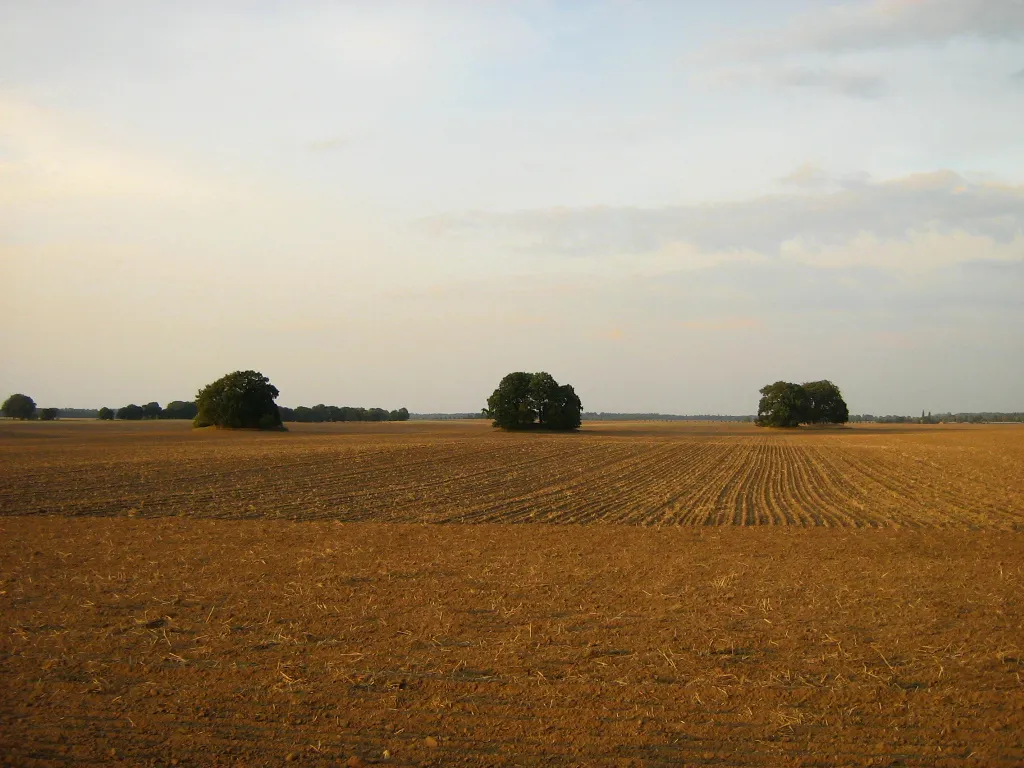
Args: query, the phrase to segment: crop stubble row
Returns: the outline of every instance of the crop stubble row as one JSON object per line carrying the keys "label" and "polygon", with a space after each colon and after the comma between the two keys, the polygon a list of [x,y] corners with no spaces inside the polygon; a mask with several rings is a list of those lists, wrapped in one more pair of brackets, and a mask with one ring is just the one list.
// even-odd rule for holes
{"label": "crop stubble row", "polygon": [[1024,521],[1024,485],[1021,481],[1023,430],[1008,428],[803,432],[792,434],[756,431],[751,427],[694,429],[684,425],[636,430],[598,428],[573,435],[504,435],[477,423],[442,428],[360,432],[346,426],[274,436],[191,433],[182,427],[137,429],[124,444],[90,424],[64,428],[68,436],[23,450],[31,437],[18,442],[0,433],[4,467],[0,474],[0,514],[135,515],[192,515],[200,517],[322,519],[385,522],[481,523],[486,522],[611,523],[645,525],[749,525],[953,527],[1019,527]]}

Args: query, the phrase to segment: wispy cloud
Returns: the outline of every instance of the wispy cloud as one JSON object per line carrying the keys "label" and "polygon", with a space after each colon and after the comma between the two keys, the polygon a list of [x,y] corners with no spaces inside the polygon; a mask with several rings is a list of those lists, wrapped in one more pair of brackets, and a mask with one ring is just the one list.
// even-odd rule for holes
{"label": "wispy cloud", "polygon": [[[421,231],[436,236],[500,238],[511,248],[551,255],[598,259],[636,257],[638,267],[663,272],[678,268],[708,266],[730,260],[752,260],[783,256],[826,264],[857,262],[856,252],[862,252],[861,263],[898,268],[911,262],[916,269],[955,261],[1019,259],[1024,222],[1024,186],[976,183],[946,170],[877,182],[848,183],[837,190],[817,194],[775,195],[744,201],[645,209],[612,207],[543,209],[501,213],[473,212],[429,218],[421,222]],[[823,170],[805,165],[793,173],[792,180],[811,187],[831,181]]]}
{"label": "wispy cloud", "polygon": [[970,36],[993,39],[1011,39],[1024,35],[1024,5],[1016,0],[876,0],[866,3],[854,3],[816,8],[773,30],[760,30],[755,34],[748,34],[725,44],[726,53],[743,57],[758,57],[784,55],[803,52],[838,53],[943,42],[951,39]]}
{"label": "wispy cloud", "polygon": [[876,98],[884,91],[883,78],[877,76],[822,67],[799,66],[782,68],[770,74],[778,83],[785,86],[831,90],[849,96],[863,98]]}
{"label": "wispy cloud", "polygon": [[779,177],[777,181],[785,187],[807,191],[817,191],[836,190],[859,186],[870,182],[870,176],[864,172],[840,174],[830,172],[813,162],[805,162],[789,173]]}
{"label": "wispy cloud", "polygon": [[697,77],[723,83],[741,85],[755,84],[823,90],[854,98],[877,98],[885,92],[886,70],[866,71],[861,59],[854,69],[850,62],[851,55],[938,45],[960,39],[1003,40],[1009,41],[1024,38],[1024,4],[1015,0],[874,0],[819,7],[799,15],[778,26],[744,31],[731,38],[718,40],[697,58],[710,69]]}

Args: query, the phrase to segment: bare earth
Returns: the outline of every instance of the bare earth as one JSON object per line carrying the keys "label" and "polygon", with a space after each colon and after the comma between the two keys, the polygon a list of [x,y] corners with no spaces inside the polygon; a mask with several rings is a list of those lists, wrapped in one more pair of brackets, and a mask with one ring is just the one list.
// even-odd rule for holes
{"label": "bare earth", "polygon": [[784,433],[713,424],[589,424],[576,435],[502,434],[481,423],[297,425],[288,433],[195,431],[180,423],[0,423],[0,759],[3,765],[279,765],[785,765],[1014,766],[1024,764],[1024,427],[864,427]]}

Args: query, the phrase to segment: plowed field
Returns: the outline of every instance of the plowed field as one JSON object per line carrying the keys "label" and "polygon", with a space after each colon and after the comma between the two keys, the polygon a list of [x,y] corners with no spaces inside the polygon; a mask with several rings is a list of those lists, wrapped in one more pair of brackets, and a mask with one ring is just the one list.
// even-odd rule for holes
{"label": "plowed field", "polygon": [[846,429],[767,432],[748,425],[694,424],[592,424],[576,435],[506,434],[493,431],[485,422],[295,425],[289,433],[257,434],[191,430],[187,423],[88,423],[20,424],[0,423],[0,514],[123,515],[183,515],[219,518],[274,518],[390,522],[613,523],[647,525],[761,525],[1013,528],[1024,523],[1024,426],[868,426]]}
{"label": "plowed field", "polygon": [[185,424],[0,423],[0,765],[21,765],[680,766],[1018,766],[1024,763],[1024,427],[878,427],[778,433],[735,424],[592,424],[577,435],[506,435],[475,422],[305,426],[274,434],[192,431]]}

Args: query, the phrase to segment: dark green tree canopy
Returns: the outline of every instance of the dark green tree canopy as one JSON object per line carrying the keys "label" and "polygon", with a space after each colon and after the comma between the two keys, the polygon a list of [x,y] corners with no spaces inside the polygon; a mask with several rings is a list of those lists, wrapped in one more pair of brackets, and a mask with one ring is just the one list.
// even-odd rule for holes
{"label": "dark green tree canopy", "polygon": [[115,414],[113,410],[107,407],[103,407],[98,410],[97,418],[100,420],[114,420]]}
{"label": "dark green tree canopy", "polygon": [[143,418],[148,419],[158,419],[161,413],[161,408],[158,402],[150,402],[142,406]]}
{"label": "dark green tree canopy", "polygon": [[543,424],[551,429],[560,430],[569,430],[578,429],[581,424],[581,417],[583,406],[572,385],[566,384],[556,388],[552,398],[547,402]]}
{"label": "dark green tree canopy", "polygon": [[280,428],[282,424],[278,407],[274,401],[280,392],[270,382],[267,377],[255,370],[231,372],[201,389],[196,398],[198,411],[193,424],[198,427],[213,426],[231,428]]}
{"label": "dark green tree canopy", "polygon": [[808,417],[808,422],[813,424],[838,423],[846,423],[849,419],[849,412],[838,386],[827,380],[812,382],[807,382],[802,385],[809,398]]}
{"label": "dark green tree canopy", "polygon": [[531,390],[532,374],[524,372],[515,372],[507,375],[501,380],[498,387],[487,400],[487,415],[494,420],[492,425],[506,429],[522,429],[531,426],[538,416],[532,406]]}
{"label": "dark green tree canopy", "polygon": [[761,398],[758,408],[757,424],[761,426],[778,427],[795,427],[801,424],[845,424],[849,419],[848,409],[839,389],[828,380],[801,384],[779,381],[764,387],[760,390]]}
{"label": "dark green tree canopy", "polygon": [[505,376],[487,401],[486,415],[493,419],[493,426],[508,429],[523,429],[535,427],[559,430],[577,429],[581,422],[582,404],[571,385],[561,385],[547,372],[532,373],[514,372]]}
{"label": "dark green tree canopy", "polygon": [[39,415],[40,420],[45,421],[51,421],[59,418],[60,411],[56,408],[44,408],[40,410]]}
{"label": "dark green tree canopy", "polygon": [[26,395],[18,393],[10,395],[4,402],[0,410],[5,417],[24,420],[32,418],[36,410],[36,404],[32,398]]}
{"label": "dark green tree canopy", "polygon": [[141,420],[144,416],[144,412],[142,407],[135,404],[130,404],[117,410],[116,418],[120,420]]}
{"label": "dark green tree canopy", "polygon": [[164,419],[185,419],[190,420],[195,418],[198,413],[198,408],[195,402],[175,401],[171,401],[167,405],[159,414],[159,418]]}
{"label": "dark green tree canopy", "polygon": [[310,422],[314,423],[331,422],[372,421],[405,421],[409,419],[409,411],[405,407],[395,410],[388,411],[381,408],[345,407],[318,404],[312,407],[300,406],[295,408],[279,407],[282,421],[287,422]]}

